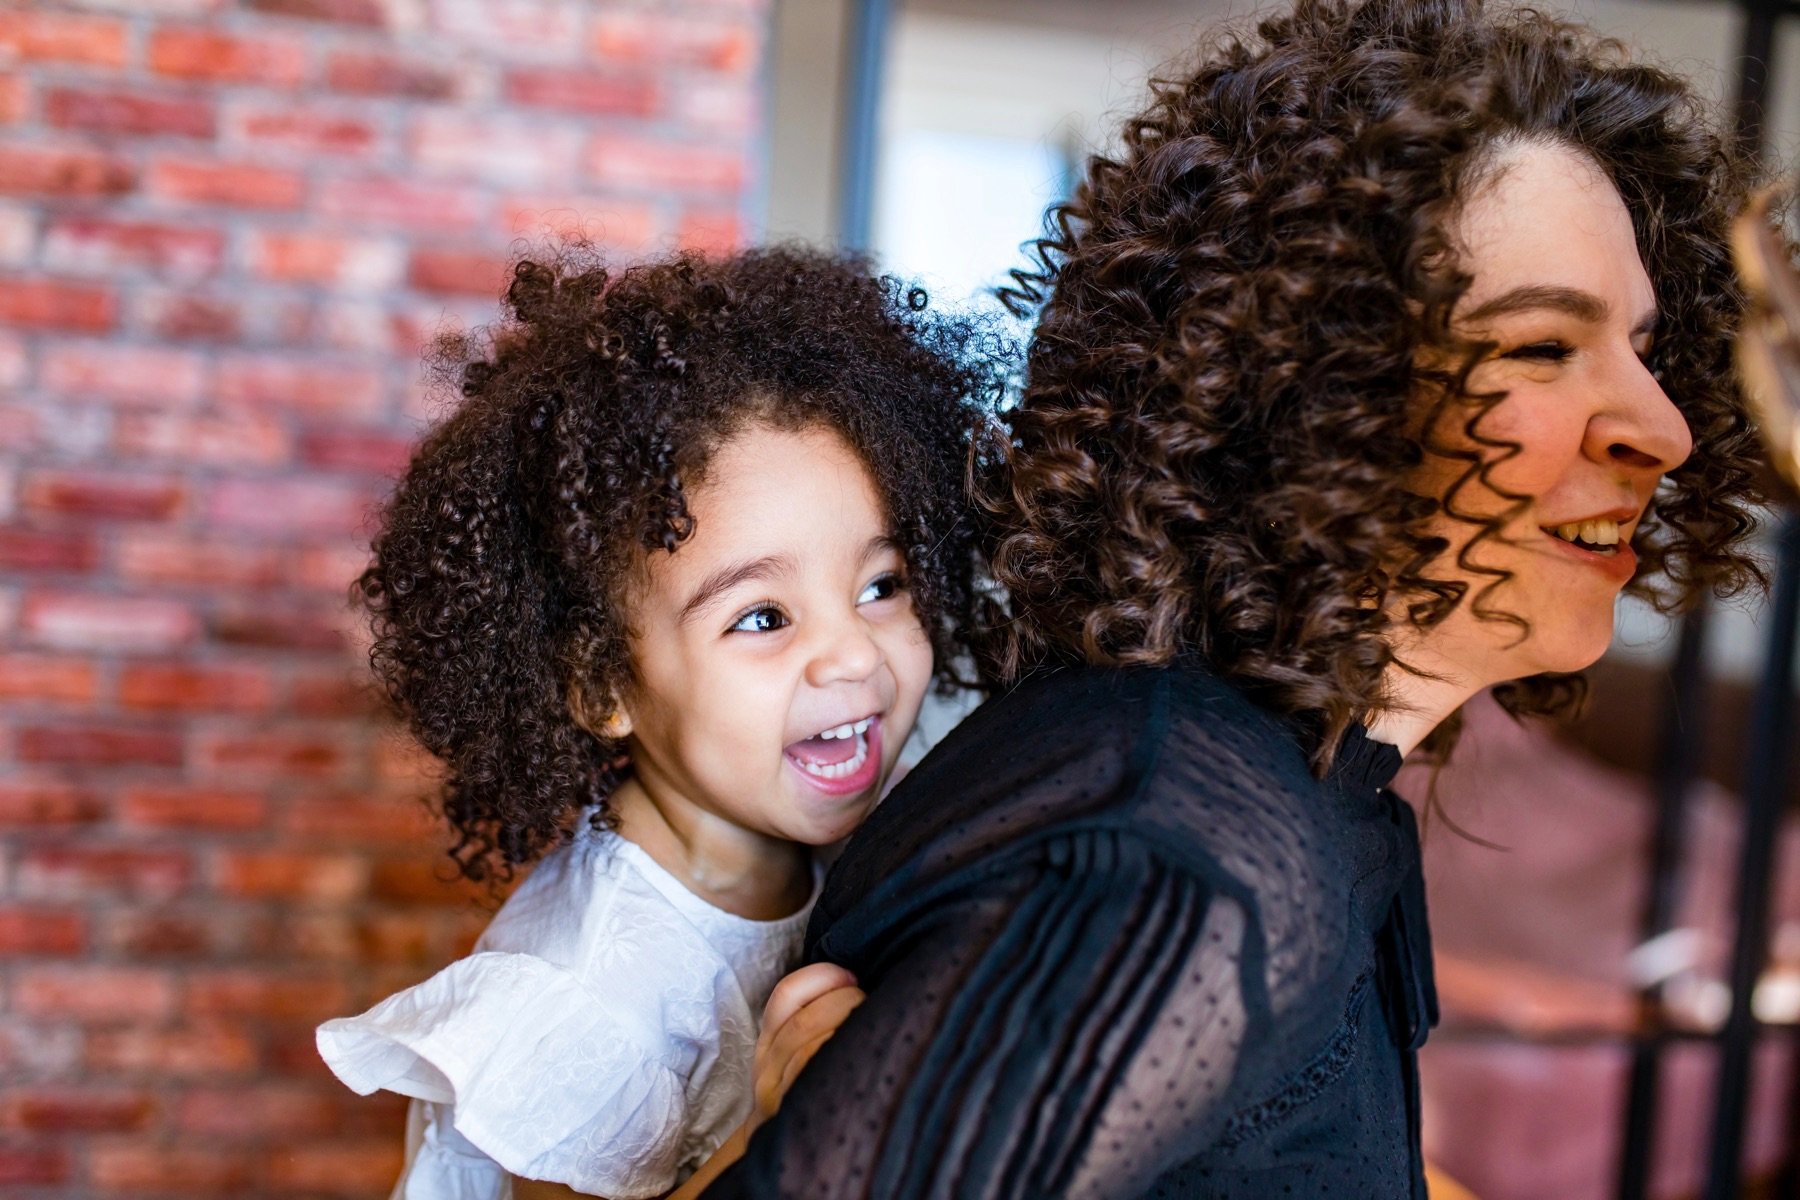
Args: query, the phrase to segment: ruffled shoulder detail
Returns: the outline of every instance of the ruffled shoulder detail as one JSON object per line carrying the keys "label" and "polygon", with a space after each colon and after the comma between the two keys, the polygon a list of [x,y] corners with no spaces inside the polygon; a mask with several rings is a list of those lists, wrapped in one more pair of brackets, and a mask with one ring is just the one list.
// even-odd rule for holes
{"label": "ruffled shoulder detail", "polygon": [[317,1029],[318,1051],[341,1080],[360,1095],[384,1089],[452,1107],[454,1130],[514,1175],[563,1183],[577,1190],[623,1200],[660,1195],[678,1183],[688,1119],[679,1052],[653,1029],[635,1027],[631,1011],[602,1003],[571,972],[531,954],[484,952],[462,959],[420,984],[394,995],[359,1016],[328,1021]]}

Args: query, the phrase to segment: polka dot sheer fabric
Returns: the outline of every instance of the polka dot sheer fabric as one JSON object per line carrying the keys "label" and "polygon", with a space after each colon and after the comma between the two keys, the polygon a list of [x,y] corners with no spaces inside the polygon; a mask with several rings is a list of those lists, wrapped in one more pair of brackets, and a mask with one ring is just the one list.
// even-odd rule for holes
{"label": "polka dot sheer fabric", "polygon": [[808,933],[809,957],[846,964],[870,995],[813,1061],[745,1156],[707,1195],[782,1198],[1423,1196],[1414,1053],[1435,1015],[1413,816],[1386,788],[1400,756],[1353,730],[1329,779],[1312,776],[1299,733],[1196,665],[1160,669],[1067,669],[1044,674],[979,709],[914,771],[854,837],[828,880]]}

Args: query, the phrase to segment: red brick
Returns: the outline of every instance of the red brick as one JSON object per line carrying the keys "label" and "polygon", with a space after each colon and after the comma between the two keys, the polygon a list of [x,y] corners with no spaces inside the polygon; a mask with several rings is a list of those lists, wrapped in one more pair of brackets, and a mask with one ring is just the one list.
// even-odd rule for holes
{"label": "red brick", "polygon": [[157,711],[219,711],[252,712],[268,710],[273,700],[273,683],[267,668],[208,666],[189,663],[139,663],[124,665],[119,679],[118,698],[124,708]]}
{"label": "red brick", "polygon": [[409,462],[416,443],[413,437],[388,434],[322,430],[304,434],[301,440],[301,459],[316,467],[366,472],[386,477],[396,476]]}
{"label": "red brick", "polygon": [[298,716],[372,718],[383,711],[382,700],[372,682],[364,677],[360,666],[355,677],[341,671],[317,675],[299,674],[294,680],[288,708]]}
{"label": "red brick", "polygon": [[213,733],[204,738],[197,752],[198,764],[201,768],[236,781],[249,778],[327,778],[341,774],[348,761],[343,736],[316,732],[259,731],[245,734]]}
{"label": "red brick", "polygon": [[96,519],[165,520],[178,515],[184,507],[185,489],[178,479],[112,475],[89,471],[39,471],[25,478],[21,491],[23,506],[29,511],[58,516],[73,516]]}
{"label": "red brick", "polygon": [[280,360],[261,355],[226,358],[217,366],[216,398],[220,404],[297,411],[310,415],[367,416],[379,414],[384,407],[384,380],[380,371],[369,367],[343,366],[299,360]]}
{"label": "red brick", "polygon": [[504,206],[503,232],[511,236],[540,237],[547,234],[559,239],[582,238],[616,253],[629,254],[652,248],[662,232],[657,209],[644,203],[635,205],[597,197],[512,197]]}
{"label": "red brick", "polygon": [[654,115],[660,107],[661,93],[653,78],[602,73],[585,69],[537,66],[509,71],[504,83],[506,98],[516,104],[588,114],[644,117]]}
{"label": "red brick", "polygon": [[379,0],[243,0],[246,8],[268,14],[367,27],[386,27],[389,23],[389,5]]}
{"label": "red brick", "polygon": [[290,910],[283,934],[283,944],[302,957],[349,964],[385,963],[417,968],[435,966],[443,961],[438,938],[439,915],[431,910],[414,910],[403,912],[382,912],[354,916],[342,910],[303,912]]}
{"label": "red brick", "polygon": [[637,11],[615,10],[598,12],[594,17],[590,42],[593,54],[601,60],[663,67],[680,66],[735,73],[749,72],[759,60],[759,38],[755,27],[747,23],[733,23],[714,16],[683,16]]}
{"label": "red brick", "polygon": [[353,855],[306,854],[284,851],[247,851],[222,854],[216,862],[213,881],[222,892],[244,896],[318,902],[345,902],[357,899],[366,889],[368,870],[363,858]]}
{"label": "red brick", "polygon": [[127,26],[122,20],[34,10],[29,7],[23,11],[0,11],[0,60],[66,62],[108,67],[124,66],[127,56]]}
{"label": "red brick", "polygon": [[116,313],[115,294],[110,288],[40,279],[20,279],[0,280],[0,323],[32,328],[102,332],[113,328]]}
{"label": "red brick", "polygon": [[102,952],[135,960],[170,961],[214,960],[238,957],[278,944],[273,937],[259,937],[260,929],[274,924],[237,906],[227,909],[211,899],[200,911],[181,912],[163,906],[152,910],[132,909],[108,912],[102,934]]}
{"label": "red brick", "polygon": [[411,859],[394,859],[375,863],[370,877],[369,892],[372,898],[393,903],[438,905],[449,907],[463,907],[473,903],[484,903],[489,899],[485,886],[461,878],[448,858],[442,857],[428,862]]}
{"label": "red brick", "polygon": [[174,341],[231,342],[240,340],[242,333],[242,319],[239,306],[229,301],[190,294],[166,293],[143,297],[143,325],[160,337]]}
{"label": "red brick", "polygon": [[62,197],[96,197],[115,196],[131,191],[136,185],[135,171],[127,161],[94,149],[14,144],[0,146],[0,193]]}
{"label": "red brick", "polygon": [[270,1159],[269,1170],[272,1185],[281,1189],[351,1197],[375,1195],[390,1185],[402,1166],[403,1149],[396,1138],[389,1136],[352,1141],[304,1143],[273,1153]]}
{"label": "red brick", "polygon": [[0,123],[9,124],[20,121],[25,114],[30,94],[25,78],[17,76],[0,77]]}
{"label": "red brick", "polygon": [[146,1128],[157,1109],[152,1094],[142,1091],[79,1089],[70,1087],[40,1088],[23,1089],[8,1096],[0,1104],[0,1122],[10,1128],[49,1134],[112,1132],[128,1132]]}
{"label": "red brick", "polygon": [[437,185],[390,179],[341,179],[322,182],[317,206],[321,215],[343,222],[369,222],[380,226],[400,228],[470,229],[479,223],[486,209],[486,202],[478,191],[452,185]]}
{"label": "red brick", "polygon": [[156,30],[149,42],[147,60],[152,71],[177,78],[221,82],[243,82],[264,85],[290,85],[300,82],[307,72],[308,58],[304,41],[297,38],[243,37],[207,29],[163,29]]}
{"label": "red brick", "polygon": [[466,66],[454,68],[421,58],[407,58],[378,53],[345,52],[332,55],[327,67],[326,78],[328,86],[337,91],[361,95],[391,96],[427,100],[447,100],[457,96],[468,70]]}
{"label": "red brick", "polygon": [[18,754],[21,761],[91,766],[143,765],[154,766],[179,766],[183,757],[180,738],[163,732],[113,726],[83,725],[79,726],[27,726],[18,732]]}
{"label": "red brick", "polygon": [[428,171],[516,186],[569,177],[579,168],[581,140],[577,129],[549,126],[540,119],[484,119],[451,109],[425,109],[414,122],[410,144],[414,163]]}
{"label": "red brick", "polygon": [[327,842],[349,845],[380,843],[407,849],[430,846],[448,837],[448,832],[425,802],[418,797],[361,793],[305,793],[281,810],[282,831],[310,842]]}
{"label": "red brick", "polygon": [[210,639],[220,645],[341,654],[350,644],[347,634],[348,619],[341,611],[328,614],[302,607],[264,604],[260,605],[227,604],[213,614],[207,627]]}
{"label": "red brick", "polygon": [[734,193],[744,187],[749,169],[743,151],[718,146],[682,145],[663,140],[653,140],[608,134],[596,137],[589,147],[588,164],[592,176],[602,184],[641,191],[660,191]]}
{"label": "red brick", "polygon": [[230,831],[260,828],[268,814],[268,797],[256,792],[187,785],[139,786],[128,789],[119,801],[120,818],[125,825],[143,828],[164,828]]}
{"label": "red brick", "polygon": [[97,666],[90,660],[81,658],[54,658],[0,652],[0,700],[25,700],[88,703],[96,697],[98,686]]}
{"label": "red brick", "polygon": [[123,578],[134,582],[242,589],[264,588],[280,582],[284,574],[283,554],[275,549],[231,543],[214,538],[199,539],[176,533],[146,530],[123,532],[118,543],[118,571]]}
{"label": "red brick", "polygon": [[166,971],[93,964],[75,965],[34,965],[18,967],[13,974],[12,1000],[14,1011],[27,1016],[68,1018],[88,1022],[131,1020],[152,1021],[170,1016],[176,1011],[176,986]]}
{"label": "red brick", "polygon": [[201,397],[205,380],[205,359],[192,352],[155,347],[103,342],[58,342],[44,345],[41,354],[39,380],[44,389],[70,397],[105,400],[110,403],[145,404],[161,409],[192,407]]}
{"label": "red brick", "polygon": [[342,979],[318,973],[297,976],[241,969],[189,974],[185,1011],[196,1015],[260,1018],[285,1021],[321,1021],[341,1014],[348,1004],[348,989]]}
{"label": "red brick", "polygon": [[8,907],[0,909],[0,955],[76,956],[83,953],[88,945],[85,918],[78,912],[49,909]]}
{"label": "red brick", "polygon": [[124,220],[93,216],[53,216],[45,233],[42,253],[44,265],[52,270],[110,276],[123,271],[141,269],[169,279],[195,280],[215,275],[223,260],[226,234],[217,227],[190,227],[159,222]]}
{"label": "red brick", "polygon": [[208,1195],[240,1195],[251,1189],[256,1178],[255,1161],[259,1155],[248,1151],[232,1154],[215,1147],[199,1148],[164,1147],[137,1140],[95,1143],[88,1151],[89,1175],[93,1183],[110,1195],[130,1191],[179,1194],[185,1197]]}
{"label": "red brick", "polygon": [[291,209],[300,207],[305,191],[305,178],[298,172],[244,163],[166,159],[152,164],[147,182],[150,192],[168,199],[195,204],[215,204],[246,208]]}
{"label": "red brick", "polygon": [[34,570],[80,572],[90,571],[95,564],[97,553],[93,538],[85,532],[52,532],[13,527],[0,527],[0,570]]}
{"label": "red brick", "polygon": [[197,619],[187,605],[156,598],[70,593],[34,593],[25,599],[20,621],[21,628],[35,644],[71,649],[139,651],[170,650],[189,643],[198,631]]}
{"label": "red brick", "polygon": [[125,456],[169,459],[183,462],[222,465],[283,463],[291,457],[291,439],[284,424],[274,418],[246,413],[201,417],[172,413],[119,413],[115,420],[114,450]]}
{"label": "red brick", "polygon": [[142,1075],[155,1079],[231,1076],[253,1071],[259,1065],[256,1043],[244,1033],[228,1025],[218,1023],[167,1030],[161,1029],[98,1030],[89,1034],[87,1042],[87,1063],[90,1069],[111,1074]]}
{"label": "red brick", "polygon": [[340,598],[369,564],[370,553],[366,545],[333,542],[305,547],[291,561],[290,582],[297,587],[328,593]]}
{"label": "red brick", "polygon": [[39,846],[23,852],[18,872],[19,893],[42,899],[91,900],[98,897],[115,896],[139,899],[169,898],[185,890],[193,876],[193,865],[187,853],[178,851],[80,845]]}
{"label": "red brick", "polygon": [[297,110],[291,107],[259,106],[236,112],[230,121],[234,143],[256,152],[279,151],[307,157],[368,157],[378,148],[379,131],[371,121],[348,114]]}
{"label": "red brick", "polygon": [[0,829],[31,829],[74,826],[95,822],[104,815],[104,808],[94,796],[63,782],[11,779],[0,781]]}
{"label": "red brick", "polygon": [[53,1184],[64,1182],[72,1177],[71,1161],[65,1148],[44,1146],[36,1147],[0,1146],[0,1185]]}
{"label": "red brick", "polygon": [[477,295],[497,300],[502,294],[510,274],[505,260],[492,254],[446,250],[418,249],[413,252],[409,266],[407,283],[413,288],[426,292]]}
{"label": "red brick", "polygon": [[266,534],[358,534],[368,531],[374,497],[367,487],[311,478],[284,480],[224,480],[214,485],[205,508],[209,525]]}
{"label": "red brick", "polygon": [[47,122],[56,127],[114,135],[214,137],[217,121],[211,101],[199,98],[113,89],[88,89],[65,87],[50,90],[44,97],[44,111]]}
{"label": "red brick", "polygon": [[373,765],[377,777],[404,786],[435,786],[441,779],[443,764],[413,738],[394,729],[377,739],[374,746]]}
{"label": "red brick", "polygon": [[400,280],[403,258],[400,247],[391,240],[347,237],[303,231],[270,231],[259,234],[251,246],[252,269],[262,276],[283,281],[325,284],[372,292],[393,286]]}
{"label": "red brick", "polygon": [[701,210],[684,213],[677,228],[677,242],[683,249],[693,249],[712,254],[724,254],[737,249],[745,241],[745,231],[740,214],[731,210]]}
{"label": "red brick", "polygon": [[278,1130],[283,1137],[299,1137],[334,1132],[339,1126],[342,1109],[338,1097],[318,1087],[293,1083],[276,1083],[224,1088],[214,1087],[190,1091],[182,1097],[176,1112],[176,1122],[182,1135],[262,1141]]}

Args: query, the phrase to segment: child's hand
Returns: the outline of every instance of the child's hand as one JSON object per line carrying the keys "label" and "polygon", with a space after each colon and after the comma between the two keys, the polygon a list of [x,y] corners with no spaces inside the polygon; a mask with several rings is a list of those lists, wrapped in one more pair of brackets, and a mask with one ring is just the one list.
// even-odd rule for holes
{"label": "child's hand", "polygon": [[756,1047],[754,1073],[755,1110],[745,1124],[746,1134],[776,1114],[783,1097],[803,1067],[865,997],[851,972],[834,964],[818,962],[791,973],[775,986],[765,1010],[763,1028]]}

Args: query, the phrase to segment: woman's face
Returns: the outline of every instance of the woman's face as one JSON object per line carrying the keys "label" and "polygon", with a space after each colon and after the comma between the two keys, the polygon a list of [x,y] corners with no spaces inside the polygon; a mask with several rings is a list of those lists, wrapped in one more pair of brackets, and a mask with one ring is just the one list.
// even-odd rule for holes
{"label": "woman's face", "polygon": [[[1517,444],[1517,452],[1483,448],[1493,488],[1472,482],[1454,497],[1455,510],[1480,517],[1504,512],[1510,503],[1500,491],[1531,497],[1522,514],[1470,552],[1473,564],[1512,573],[1485,601],[1530,623],[1527,637],[1509,623],[1478,620],[1467,601],[1422,639],[1426,669],[1452,669],[1479,686],[1538,673],[1580,671],[1599,657],[1611,639],[1615,599],[1638,565],[1630,544],[1662,476],[1686,459],[1693,446],[1687,425],[1645,363],[1658,332],[1655,293],[1638,252],[1630,217],[1617,190],[1590,159],[1565,147],[1527,142],[1501,150],[1483,185],[1471,196],[1454,231],[1471,284],[1452,318],[1459,334],[1497,346],[1468,377],[1469,393],[1506,393],[1476,428],[1488,441]],[[1433,455],[1421,471],[1420,490],[1441,497],[1467,464]],[[1472,409],[1452,404],[1430,433],[1437,443],[1471,449],[1463,427]],[[1472,597],[1495,578],[1440,560],[1432,572],[1466,581]],[[1458,549],[1467,543],[1476,527],[1440,515],[1436,529]]]}

